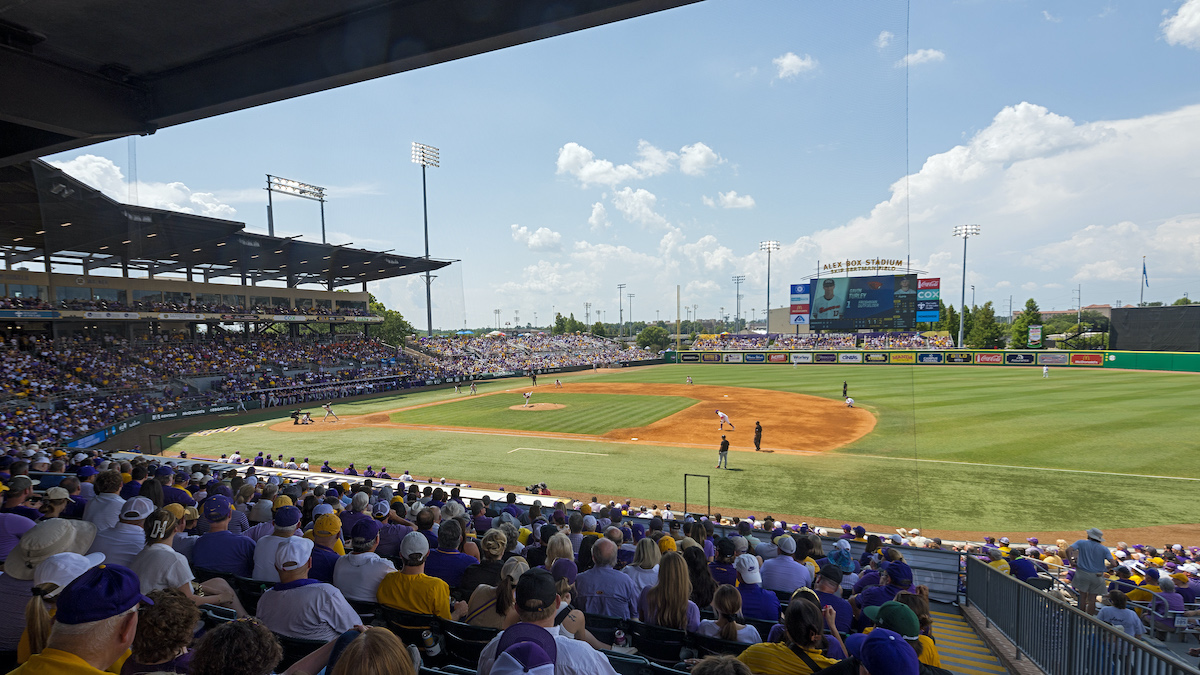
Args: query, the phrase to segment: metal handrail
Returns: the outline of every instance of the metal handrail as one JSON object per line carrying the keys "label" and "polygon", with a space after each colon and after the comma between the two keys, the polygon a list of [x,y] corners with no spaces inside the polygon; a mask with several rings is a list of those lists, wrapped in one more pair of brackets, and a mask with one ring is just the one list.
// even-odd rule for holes
{"label": "metal handrail", "polygon": [[1200,675],[1200,670],[1182,663],[1148,643],[1131,637],[1120,629],[1098,620],[1055,596],[1039,590],[972,557],[967,557],[966,596],[968,604],[976,608],[987,620],[988,624],[1006,636],[1016,647],[1020,656],[1026,657],[1049,675],[1092,675],[1098,673],[1117,675]]}

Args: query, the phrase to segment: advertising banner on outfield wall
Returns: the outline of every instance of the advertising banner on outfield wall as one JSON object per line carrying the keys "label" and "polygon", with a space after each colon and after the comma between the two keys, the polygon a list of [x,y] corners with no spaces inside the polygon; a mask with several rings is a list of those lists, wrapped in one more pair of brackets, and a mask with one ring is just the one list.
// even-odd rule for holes
{"label": "advertising banner on outfield wall", "polygon": [[1067,365],[1069,362],[1069,354],[1065,353],[1040,353],[1038,356],[1038,365]]}
{"label": "advertising banner on outfield wall", "polygon": [[1070,364],[1076,366],[1103,366],[1104,360],[1103,354],[1095,353],[1072,353],[1070,359]]}
{"label": "advertising banner on outfield wall", "polygon": [[969,352],[950,352],[945,354],[945,363],[952,364],[969,364],[973,362],[973,355]]}
{"label": "advertising banner on outfield wall", "polygon": [[1036,363],[1036,354],[1030,353],[1005,353],[1005,362],[1010,365],[1032,365]]}
{"label": "advertising banner on outfield wall", "polygon": [[770,363],[788,363],[788,354],[784,353],[773,353],[769,354],[767,358]]}
{"label": "advertising banner on outfield wall", "polygon": [[746,353],[744,356],[744,362],[749,363],[766,363],[766,355],[763,353]]}
{"label": "advertising banner on outfield wall", "polygon": [[985,352],[983,353],[976,353],[975,358],[975,363],[986,365],[994,365],[1001,364],[1005,361],[1002,353],[996,353]]}
{"label": "advertising banner on outfield wall", "polygon": [[925,364],[929,365],[940,364],[944,363],[944,355],[939,352],[927,352],[925,353],[920,353],[917,357],[917,362],[921,364]]}
{"label": "advertising banner on outfield wall", "polygon": [[891,355],[891,363],[896,364],[913,364],[916,362],[915,353],[909,352],[903,352],[897,353],[893,352]]}
{"label": "advertising banner on outfield wall", "polygon": [[692,363],[699,362],[701,355],[698,353],[683,353],[679,355],[680,362]]}
{"label": "advertising banner on outfield wall", "polygon": [[739,353],[725,353],[724,356],[724,363],[739,363],[743,362],[743,355]]}
{"label": "advertising banner on outfield wall", "polygon": [[813,363],[837,363],[837,354],[833,353],[819,353],[814,355]]}
{"label": "advertising banner on outfield wall", "polygon": [[889,353],[875,353],[873,352],[864,354],[864,362],[870,364],[885,364],[889,363]]}
{"label": "advertising banner on outfield wall", "polygon": [[838,363],[863,363],[863,354],[859,353],[842,353],[838,355]]}
{"label": "advertising banner on outfield wall", "polygon": [[702,363],[719,363],[722,361],[721,354],[717,353],[700,353],[700,359]]}
{"label": "advertising banner on outfield wall", "polygon": [[813,354],[809,353],[792,353],[789,360],[793,363],[813,363]]}

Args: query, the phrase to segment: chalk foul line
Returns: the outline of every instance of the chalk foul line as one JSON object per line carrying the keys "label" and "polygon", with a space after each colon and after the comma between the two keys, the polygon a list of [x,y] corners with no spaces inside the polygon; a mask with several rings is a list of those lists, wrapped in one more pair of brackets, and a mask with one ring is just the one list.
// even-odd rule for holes
{"label": "chalk foul line", "polygon": [[1069,469],[1044,467],[1038,467],[996,464],[906,457],[870,455],[857,455],[843,454],[842,457],[857,457],[898,461],[932,463],[956,465],[975,467],[1001,468],[1043,472],[1055,472],[1135,478],[1177,480],[1183,481],[1200,482],[1200,478],[1141,474]]}
{"label": "chalk foul line", "polygon": [[525,450],[569,454],[599,456],[609,456],[608,453],[598,453],[577,451],[573,451],[550,449],[546,449],[527,447],[519,447],[507,452],[506,454],[510,454],[521,450]]}

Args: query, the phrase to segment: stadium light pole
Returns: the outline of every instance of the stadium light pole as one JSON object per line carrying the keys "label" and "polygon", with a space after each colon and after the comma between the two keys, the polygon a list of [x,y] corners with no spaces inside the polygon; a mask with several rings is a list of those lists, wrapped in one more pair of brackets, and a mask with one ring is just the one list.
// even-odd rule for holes
{"label": "stadium light pole", "polygon": [[963,238],[963,261],[962,284],[961,296],[962,312],[960,312],[960,323],[958,337],[958,347],[962,349],[963,343],[964,319],[966,308],[965,298],[966,280],[966,261],[967,241],[970,236],[978,236],[980,233],[980,226],[976,224],[955,226],[953,230],[953,236]]}
{"label": "stadium light pole", "polygon": [[740,284],[745,281],[746,277],[745,275],[733,275],[732,280],[735,284],[736,305],[735,314],[735,333],[740,333],[738,326],[740,315],[740,302],[741,298],[740,289]]}
{"label": "stadium light pole", "polygon": [[780,250],[780,242],[774,240],[760,241],[760,251],[766,251],[768,260],[767,269],[767,298],[766,311],[766,333],[767,339],[769,342],[770,328],[769,318],[770,304],[770,278],[771,256],[772,251]]}
{"label": "stadium light pole", "polygon": [[[440,168],[440,152],[438,148],[420,143],[412,142],[412,162],[420,165],[422,169],[422,184],[424,227],[425,253],[424,257],[427,261],[430,257],[429,246],[427,198],[426,187],[426,167]],[[431,284],[433,278],[428,270],[425,273],[427,309],[427,335],[432,337],[432,321]]]}
{"label": "stadium light pole", "polygon": [[627,285],[625,284],[617,284],[618,292],[619,308],[618,337],[623,337],[623,312],[624,302],[622,298],[622,294]]}
{"label": "stadium light pole", "polygon": [[630,309],[630,332],[629,336],[632,337],[633,326],[632,309],[632,299],[636,296],[632,292],[626,295],[629,301],[628,305]]}

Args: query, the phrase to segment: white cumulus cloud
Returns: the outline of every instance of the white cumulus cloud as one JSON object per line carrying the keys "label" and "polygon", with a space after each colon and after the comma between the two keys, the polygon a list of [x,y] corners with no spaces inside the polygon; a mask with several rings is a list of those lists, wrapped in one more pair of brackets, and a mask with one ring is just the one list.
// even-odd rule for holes
{"label": "white cumulus cloud", "polygon": [[1047,21],[1054,23],[1062,23],[1062,17],[1056,17],[1051,14],[1046,10],[1042,11],[1043,18]]}
{"label": "white cumulus cloud", "polygon": [[611,226],[607,216],[607,210],[602,202],[597,202],[592,205],[591,214],[588,219],[589,226],[595,231],[600,231],[606,229]]}
{"label": "white cumulus cloud", "polygon": [[731,191],[723,193],[718,193],[718,202],[721,207],[728,209],[747,209],[755,207],[755,200],[749,195],[740,195],[735,191]]}
{"label": "white cumulus cloud", "polygon": [[891,43],[895,36],[892,32],[885,30],[880,32],[875,41],[875,46],[879,49],[887,48]]}
{"label": "white cumulus cloud", "polygon": [[593,152],[575,142],[569,142],[559,149],[556,174],[571,174],[585,187],[596,185],[612,186],[640,177],[637,169],[627,164],[615,165],[607,160],[596,159]]}
{"label": "white cumulus cloud", "polygon": [[1162,22],[1163,35],[1169,45],[1176,46],[1183,46],[1191,49],[1200,50],[1200,0],[1187,0],[1174,15],[1169,17]]}
{"label": "white cumulus cloud", "polygon": [[913,53],[909,54],[896,62],[895,67],[905,67],[918,65],[927,63],[940,62],[945,60],[945,55],[942,51],[934,49],[921,49]]}
{"label": "white cumulus cloud", "polygon": [[690,176],[701,176],[709,169],[724,161],[720,156],[708,146],[701,142],[690,145],[685,145],[680,152],[679,164],[681,172]]}
{"label": "white cumulus cloud", "polygon": [[535,231],[531,231],[526,227],[513,224],[511,228],[511,235],[514,241],[526,246],[530,251],[556,251],[561,249],[562,235],[545,227],[540,227]]}
{"label": "white cumulus cloud", "polygon": [[817,60],[807,54],[800,56],[790,51],[772,60],[772,62],[777,68],[777,79],[791,79],[801,74],[815,70],[818,65]]}
{"label": "white cumulus cloud", "polygon": [[657,201],[657,196],[643,188],[634,189],[629,186],[615,192],[612,197],[614,207],[624,216],[627,221],[649,226],[665,226],[667,222],[666,218],[654,211]]}
{"label": "white cumulus cloud", "polygon": [[665,173],[671,169],[674,161],[678,160],[678,154],[673,152],[661,150],[645,140],[639,140],[637,151],[639,158],[633,165],[639,172],[641,177],[653,176]]}
{"label": "white cumulus cloud", "polygon": [[[138,205],[217,218],[230,219],[236,216],[236,209],[220,200],[212,192],[195,192],[182,182],[161,183],[137,181]],[[54,166],[119,202],[129,202],[129,183],[120,168],[109,158],[88,154],[84,154],[70,160],[49,162]]]}

